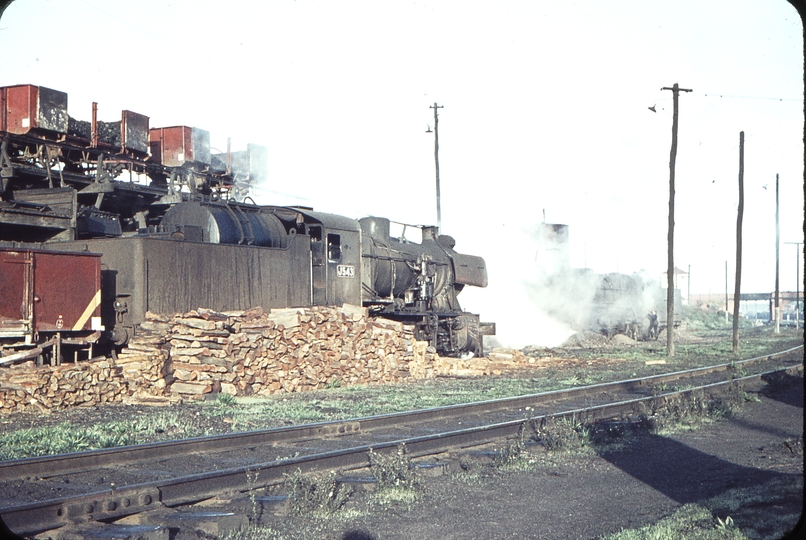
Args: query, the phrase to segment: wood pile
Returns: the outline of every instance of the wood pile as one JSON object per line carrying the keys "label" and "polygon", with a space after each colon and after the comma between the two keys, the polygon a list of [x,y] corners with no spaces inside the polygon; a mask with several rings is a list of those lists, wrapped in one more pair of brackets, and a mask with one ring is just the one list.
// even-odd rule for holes
{"label": "wood pile", "polygon": [[163,334],[169,331],[172,326],[170,317],[163,317],[149,313],[149,320],[141,324],[140,331],[137,335],[130,339],[125,349],[115,356],[115,363],[122,371],[122,376],[134,394],[142,398],[149,396],[164,396],[170,377],[167,368],[168,353],[164,348],[166,340]]}
{"label": "wood pile", "polygon": [[164,336],[169,353],[168,362],[170,393],[199,397],[212,392],[222,392],[234,395],[266,395],[281,392],[295,392],[318,389],[331,385],[402,382],[416,378],[434,377],[433,365],[438,356],[423,343],[415,342],[412,329],[398,322],[368,318],[365,308],[346,305],[338,308],[328,307],[274,309],[267,313],[258,307],[242,312],[215,313],[209,310],[198,310],[175,316],[169,333]]}
{"label": "wood pile", "polygon": [[120,402],[129,394],[129,388],[122,375],[122,368],[114,365],[110,359],[76,364],[68,363],[57,366],[37,366],[31,361],[16,365],[3,370],[0,382],[0,412],[14,412],[26,410],[35,410],[46,411],[52,409]]}
{"label": "wood pile", "polygon": [[436,360],[434,368],[436,373],[440,376],[465,377],[475,377],[495,375],[514,371],[528,367],[535,367],[536,359],[525,355],[520,350],[497,348],[485,357],[462,359],[458,358],[440,357]]}
{"label": "wood pile", "polygon": [[467,364],[457,359],[440,358],[428,344],[414,339],[413,327],[393,321],[368,317],[365,308],[346,305],[338,308],[328,307],[274,309],[267,313],[259,307],[244,311],[220,313],[205,309],[169,316],[150,313],[126,348],[112,358],[50,366],[37,366],[31,361],[0,369],[0,413],[33,409],[44,410],[133,400],[137,401],[168,402],[180,399],[203,399],[206,394],[221,392],[242,396],[304,391],[339,385],[393,383],[445,375],[483,375],[493,373],[495,364],[486,359],[476,359]]}

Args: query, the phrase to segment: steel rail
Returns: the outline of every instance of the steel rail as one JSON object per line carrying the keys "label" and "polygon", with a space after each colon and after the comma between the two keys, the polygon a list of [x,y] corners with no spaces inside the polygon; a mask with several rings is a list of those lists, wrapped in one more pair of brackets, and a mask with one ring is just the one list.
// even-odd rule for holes
{"label": "steel rail", "polygon": [[588,422],[616,417],[648,403],[659,403],[720,390],[730,385],[762,380],[773,374],[803,372],[803,363],[774,370],[693,388],[589,407],[579,408],[417,437],[412,437],[292,458],[128,486],[117,490],[107,490],[2,509],[3,518],[12,531],[25,535],[36,534],[72,523],[94,520],[109,520],[164,506],[170,507],[193,503],[227,493],[242,492],[281,484],[288,475],[300,470],[306,473],[335,469],[348,470],[369,467],[369,451],[391,451],[404,443],[411,456],[416,457],[487,444],[517,436],[528,422],[541,422],[553,418],[574,417]]}
{"label": "steel rail", "polygon": [[209,452],[221,452],[307,438],[323,438],[388,427],[418,421],[423,418],[436,420],[453,417],[459,414],[480,414],[502,409],[512,409],[536,406],[559,400],[579,399],[592,395],[645,388],[675,380],[728,370],[735,367],[783,357],[803,348],[799,346],[781,352],[734,362],[645,377],[513,397],[393,413],[343,420],[330,421],[252,431],[200,437],[89,451],[19,459],[0,462],[0,481],[32,477],[45,478],[141,461],[173,457],[180,455]]}

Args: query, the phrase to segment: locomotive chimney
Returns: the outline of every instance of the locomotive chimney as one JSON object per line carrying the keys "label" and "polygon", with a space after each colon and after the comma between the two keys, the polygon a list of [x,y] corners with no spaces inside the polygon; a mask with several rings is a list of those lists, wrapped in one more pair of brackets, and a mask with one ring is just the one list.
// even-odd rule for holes
{"label": "locomotive chimney", "polygon": [[436,241],[438,234],[438,226],[422,226],[422,237],[423,241],[428,240],[432,240]]}

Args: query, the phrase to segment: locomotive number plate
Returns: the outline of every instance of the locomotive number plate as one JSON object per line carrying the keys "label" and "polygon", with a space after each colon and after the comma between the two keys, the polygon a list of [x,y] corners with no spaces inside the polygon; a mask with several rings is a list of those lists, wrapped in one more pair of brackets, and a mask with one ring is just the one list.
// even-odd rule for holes
{"label": "locomotive number plate", "polygon": [[337,277],[346,278],[355,278],[355,267],[352,265],[337,265],[336,272]]}

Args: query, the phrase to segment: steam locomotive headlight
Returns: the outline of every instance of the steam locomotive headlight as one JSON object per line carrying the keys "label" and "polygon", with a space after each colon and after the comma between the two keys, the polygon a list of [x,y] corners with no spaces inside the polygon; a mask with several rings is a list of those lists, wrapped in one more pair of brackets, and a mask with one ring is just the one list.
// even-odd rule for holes
{"label": "steam locomotive headlight", "polygon": [[123,322],[123,314],[128,311],[128,306],[126,302],[117,298],[113,304],[113,308],[115,312],[117,322]]}

